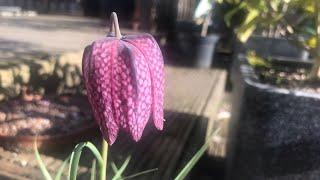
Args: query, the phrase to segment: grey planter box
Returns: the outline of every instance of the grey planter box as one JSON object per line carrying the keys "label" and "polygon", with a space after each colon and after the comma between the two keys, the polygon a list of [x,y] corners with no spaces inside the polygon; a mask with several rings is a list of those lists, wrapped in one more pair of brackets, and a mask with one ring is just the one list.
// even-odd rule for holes
{"label": "grey planter box", "polygon": [[282,38],[273,38],[258,36],[253,36],[244,44],[240,45],[236,41],[235,46],[236,44],[235,50],[235,54],[239,54],[244,53],[249,50],[255,50],[257,54],[263,57],[268,58],[273,57],[271,58],[282,59],[300,61],[308,61],[310,60],[308,52],[295,46],[293,41]]}
{"label": "grey planter box", "polygon": [[248,65],[245,58],[236,58],[233,63],[231,73],[231,79],[233,84],[232,105],[232,115],[230,129],[230,138],[227,150],[227,179],[234,180],[287,179],[316,180],[320,179],[320,94],[308,93],[279,88],[278,87],[265,84],[259,81],[251,66]]}

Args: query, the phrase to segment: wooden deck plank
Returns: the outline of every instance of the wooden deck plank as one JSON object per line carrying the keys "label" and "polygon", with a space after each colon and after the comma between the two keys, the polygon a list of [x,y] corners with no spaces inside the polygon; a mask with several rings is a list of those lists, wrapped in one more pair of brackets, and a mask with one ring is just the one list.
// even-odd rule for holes
{"label": "wooden deck plank", "polygon": [[[224,151],[214,142],[215,138],[212,138],[212,132],[217,129],[218,125],[216,116],[219,109],[222,101],[224,97],[225,86],[226,80],[226,72],[221,72],[220,76],[216,76],[215,85],[212,87],[210,95],[207,99],[206,105],[204,107],[201,118],[199,120],[193,131],[190,139],[188,143],[185,148],[185,152],[182,156],[182,159],[179,165],[178,170],[182,169],[185,165],[192,157],[211,136],[209,148],[210,149],[214,149],[215,153],[209,155],[213,155],[213,156],[222,154]],[[209,149],[207,153],[210,153]]]}

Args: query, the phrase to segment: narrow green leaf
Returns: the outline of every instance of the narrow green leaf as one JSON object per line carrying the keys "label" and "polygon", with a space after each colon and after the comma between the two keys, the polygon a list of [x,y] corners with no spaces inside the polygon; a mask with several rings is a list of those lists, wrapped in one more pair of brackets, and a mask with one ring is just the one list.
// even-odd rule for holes
{"label": "narrow green leaf", "polygon": [[83,142],[76,145],[71,155],[69,169],[69,179],[72,180],[76,180],[77,172],[81,155],[83,148],[86,147],[91,151],[98,161],[98,162],[100,169],[102,169],[103,163],[102,157],[98,150],[92,143],[88,142]]}
{"label": "narrow green leaf", "polygon": [[253,26],[247,26],[245,29],[243,28],[239,31],[236,32],[237,36],[240,41],[244,43],[245,42],[247,41],[256,28],[256,25],[251,25]]}
{"label": "narrow green leaf", "polygon": [[60,180],[63,172],[65,168],[65,167],[69,161],[71,157],[71,155],[69,155],[64,161],[58,170],[54,179],[56,180]]}
{"label": "narrow green leaf", "polygon": [[220,129],[216,129],[218,130],[214,131],[208,140],[197,152],[191,159],[187,164],[181,171],[177,176],[175,179],[176,180],[181,180],[185,179],[185,178],[191,170],[199,160],[201,157],[205,152],[209,145],[210,139],[220,131]]}
{"label": "narrow green leaf", "polygon": [[115,175],[118,171],[118,168],[116,166],[114,162],[112,162],[111,165],[112,168]]}
{"label": "narrow green leaf", "polygon": [[254,31],[256,28],[256,24],[258,23],[258,19],[254,19],[247,24],[245,24],[241,26],[236,30],[237,38],[242,42],[246,42],[251,35]]}
{"label": "narrow green leaf", "polygon": [[92,161],[91,174],[90,180],[95,180],[96,178],[96,160],[95,159]]}
{"label": "narrow green leaf", "polygon": [[259,21],[259,11],[255,9],[250,9],[250,10],[247,15],[245,21],[236,31],[237,36],[240,41],[242,42],[246,42],[251,35],[254,31],[256,28],[256,26]]}
{"label": "narrow green leaf", "polygon": [[265,59],[257,55],[255,51],[248,51],[246,56],[249,64],[254,67],[267,68],[269,68],[273,65]]}
{"label": "narrow green leaf", "polygon": [[71,155],[69,172],[69,179],[72,180],[76,180],[77,173],[79,162],[83,147],[85,147],[85,143],[83,142],[78,144],[77,144]]}
{"label": "narrow green leaf", "polygon": [[86,142],[85,147],[89,148],[94,155],[98,162],[98,163],[102,165],[103,164],[103,160],[101,155],[99,151],[95,146],[96,145],[94,145],[90,142]]}
{"label": "narrow green leaf", "polygon": [[41,171],[45,179],[46,180],[52,180],[52,178],[50,174],[46,168],[44,164],[38,151],[37,144],[35,140],[34,145],[34,150],[35,156]]}
{"label": "narrow green leaf", "polygon": [[124,177],[125,178],[119,179],[122,180],[129,179],[137,177],[143,175],[153,172],[157,171],[159,169],[157,168],[153,168],[155,169],[146,170],[132,175]]}
{"label": "narrow green leaf", "polygon": [[248,24],[252,21],[261,14],[260,13],[258,10],[254,9],[248,9],[249,12],[248,13],[245,20],[244,24]]}
{"label": "narrow green leaf", "polygon": [[224,18],[224,22],[225,21],[227,26],[229,27],[231,24],[231,20],[234,15],[239,11],[246,6],[246,3],[245,2],[241,2],[238,6],[234,8],[225,14]]}
{"label": "narrow green leaf", "polygon": [[116,180],[120,179],[122,174],[128,165],[130,161],[131,157],[130,155],[128,158],[127,156],[127,158],[123,164],[117,172],[112,179],[112,180]]}

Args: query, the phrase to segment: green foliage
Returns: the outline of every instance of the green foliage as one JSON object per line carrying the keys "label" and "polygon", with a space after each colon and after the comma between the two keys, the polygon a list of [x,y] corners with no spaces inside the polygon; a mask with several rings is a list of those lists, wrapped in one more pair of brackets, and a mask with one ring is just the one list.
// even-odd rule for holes
{"label": "green foliage", "polygon": [[55,177],[55,180],[60,180],[63,172],[69,161],[71,157],[70,155],[69,155],[62,164],[60,168],[58,170]]}
{"label": "green foliage", "polygon": [[246,12],[241,21],[234,27],[237,38],[242,42],[246,42],[251,35],[255,32],[262,31],[264,35],[275,37],[284,36],[294,41],[296,45],[308,51],[316,60],[310,72],[309,79],[316,79],[320,74],[320,0],[243,0],[239,3],[234,1],[222,0],[225,3],[235,2],[235,7],[225,14],[225,21],[228,26],[232,20],[238,18],[237,12],[241,11]]}
{"label": "green foliage", "polygon": [[291,1],[289,0],[287,3],[292,7],[290,8],[295,8],[302,9],[304,12],[305,13],[309,15],[313,15],[315,12],[314,10],[315,0],[291,0]]}
{"label": "green foliage", "polygon": [[[39,154],[36,141],[34,143],[34,151],[36,159],[38,163],[40,169],[45,179],[46,180],[52,180],[52,178],[50,174],[42,160],[40,154]],[[69,155],[66,159],[62,164],[58,170],[54,179],[55,180],[60,180],[62,176],[64,170],[67,164],[70,159],[71,156]]]}
{"label": "green foliage", "polygon": [[124,172],[128,165],[130,161],[131,157],[129,156],[125,161],[121,167],[119,168],[121,169],[117,169],[114,163],[112,163],[113,169],[116,169],[116,172],[113,178],[112,179],[112,180],[116,180],[121,179],[122,173]]}
{"label": "green foliage", "polygon": [[90,180],[95,180],[96,178],[96,162],[95,158],[92,162],[91,173],[90,172],[91,176],[90,174]]}
{"label": "green foliage", "polygon": [[94,155],[98,161],[100,168],[100,172],[101,172],[104,170],[102,169],[103,165],[103,161],[102,157],[96,147],[90,142],[83,142],[78,144],[77,144],[71,154],[69,170],[69,179],[72,180],[76,180],[77,172],[80,159],[83,148],[88,148]]}
{"label": "green foliage", "polygon": [[38,163],[40,169],[45,179],[46,180],[52,180],[52,178],[46,167],[41,158],[40,154],[39,154],[36,141],[34,143],[34,151],[36,159]]}
{"label": "green foliage", "polygon": [[247,4],[243,2],[242,1],[239,5],[234,8],[233,8],[228,12],[225,14],[224,19],[228,27],[232,26],[231,25],[231,21],[232,19],[237,13],[238,12],[242,9],[244,9],[246,5]]}
{"label": "green foliage", "polygon": [[143,171],[142,171],[138,173],[127,176],[123,178],[118,179],[121,180],[129,179],[144,175],[149,173],[154,172],[158,170],[158,168],[153,168],[155,169],[151,169]]}
{"label": "green foliage", "polygon": [[269,68],[271,67],[271,63],[266,60],[263,58],[256,55],[255,51],[249,51],[247,54],[247,59],[250,65],[257,68]]}
{"label": "green foliage", "polygon": [[[269,1],[261,0],[244,0],[239,3],[235,1],[231,1],[225,0],[224,3],[234,3],[235,7],[225,14],[225,21],[228,26],[230,26],[230,22],[235,18],[238,18],[237,13],[239,11],[244,11],[245,13],[243,18],[235,28],[236,35],[241,42],[246,42],[250,36],[257,28],[262,29],[266,29],[280,25],[286,29],[289,29],[289,31],[299,31],[301,25],[306,26],[304,23],[312,21],[315,15],[314,6],[315,0],[267,0]],[[315,30],[314,26],[309,23],[308,27],[309,31],[311,29]],[[299,22],[296,22],[298,18]]]}
{"label": "green foliage", "polygon": [[186,165],[175,178],[175,180],[182,180],[186,178],[186,177],[199,160],[202,157],[209,145],[211,138],[217,134],[220,130],[221,129],[216,129],[218,130],[212,131],[214,132],[210,135],[208,140],[196,153]]}
{"label": "green foliage", "polygon": [[[82,142],[78,144],[77,144],[71,154],[67,157],[58,170],[54,179],[55,180],[60,180],[62,176],[64,170],[68,163],[69,162],[71,163],[70,164],[68,176],[68,180],[74,179],[75,180],[77,176],[77,172],[79,164],[79,162],[83,148],[88,148],[94,155],[96,159],[95,159],[93,160],[91,169],[90,178],[91,180],[95,180],[96,178],[96,160],[98,161],[98,165],[100,166],[100,175],[101,175],[103,164],[102,156],[98,150],[92,143],[88,142]],[[119,169],[116,166],[112,161],[111,166],[114,172],[114,176],[113,176],[112,180],[120,180],[129,179],[144,175],[158,170],[157,168],[143,171],[124,177],[122,177],[123,172],[124,172],[128,165],[130,161],[131,157],[127,157],[127,158]],[[35,141],[34,148],[34,153],[40,169],[43,175],[45,180],[52,180],[52,178],[50,174],[42,160],[38,150],[36,142]]]}
{"label": "green foliage", "polygon": [[215,5],[221,9],[219,12],[222,14],[219,14],[223,17],[225,24],[226,22],[227,27],[232,28],[237,27],[244,21],[246,13],[246,3],[241,2],[243,1],[232,0],[226,1],[228,0],[223,0],[216,2],[219,4]]}
{"label": "green foliage", "polygon": [[[94,180],[96,176],[96,161],[97,159],[100,170],[100,177],[104,169],[101,167],[104,167],[103,163],[104,163],[101,155],[97,148],[93,144],[89,142],[82,142],[77,144],[72,152],[66,159],[62,164],[57,173],[54,180],[60,180],[66,165],[70,162],[69,166],[69,170],[68,179],[71,180],[76,180],[79,163],[82,152],[84,148],[88,148],[92,152],[96,159],[92,163],[91,171],[91,175],[90,180]],[[183,180],[199,160],[206,150],[212,137],[218,133],[220,129],[216,129],[209,137],[209,140],[205,143],[191,159],[176,177],[175,180]],[[111,166],[115,174],[111,180],[121,180],[134,178],[149,173],[154,172],[158,170],[157,168],[153,169],[146,170],[141,172],[124,177],[121,176],[129,164],[131,157],[129,156],[124,162],[119,170],[114,163],[111,163]],[[53,180],[50,174],[46,168],[42,160],[38,151],[36,141],[34,145],[34,150],[36,158],[38,162],[40,169],[44,176],[45,180]]]}

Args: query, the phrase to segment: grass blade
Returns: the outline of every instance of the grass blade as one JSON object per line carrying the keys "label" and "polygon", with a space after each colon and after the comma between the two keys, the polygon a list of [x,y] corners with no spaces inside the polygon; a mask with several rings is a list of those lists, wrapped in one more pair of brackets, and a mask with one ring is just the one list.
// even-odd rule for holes
{"label": "grass blade", "polygon": [[65,169],[65,167],[69,161],[71,157],[71,155],[69,155],[64,161],[58,170],[54,179],[55,180],[60,180],[64,169]]}
{"label": "grass blade", "polygon": [[90,180],[95,180],[96,178],[96,160],[95,159],[92,161],[91,174]]}
{"label": "grass blade", "polygon": [[112,169],[115,175],[118,171],[118,168],[116,166],[114,162],[112,162],[111,165]]}
{"label": "grass blade", "polygon": [[76,145],[72,153],[71,154],[69,169],[69,180],[76,180],[77,172],[81,155],[82,151],[84,147],[88,148],[93,154],[96,158],[98,162],[100,169],[101,170],[102,170],[103,162],[102,157],[98,150],[92,143],[88,142],[83,142]]}
{"label": "grass blade", "polygon": [[153,168],[155,169],[146,170],[132,175],[124,177],[125,178],[123,178],[119,180],[123,180],[137,177],[143,175],[153,172],[158,170],[158,168]]}
{"label": "grass blade", "polygon": [[77,172],[80,158],[82,151],[82,150],[85,146],[85,143],[81,143],[77,144],[71,155],[69,170],[69,180],[76,180]]}
{"label": "grass blade", "polygon": [[187,164],[176,177],[175,180],[181,180],[185,179],[185,178],[191,170],[199,160],[205,152],[209,145],[210,139],[220,131],[220,129],[217,129],[217,130],[213,132],[209,139],[197,152],[191,159]]}
{"label": "grass blade", "polygon": [[99,164],[103,164],[103,160],[101,155],[99,151],[95,146],[96,145],[94,145],[90,142],[86,142],[85,144],[85,148],[86,147],[91,150],[91,151],[97,160]]}
{"label": "grass blade", "polygon": [[[121,179],[121,176],[124,171],[128,165],[131,159],[131,156],[127,157],[127,158],[123,164],[120,168],[116,173],[112,179],[112,180],[116,180]],[[114,163],[113,164],[115,168],[113,169],[117,169]]]}
{"label": "grass blade", "polygon": [[35,156],[41,171],[45,179],[46,180],[52,180],[52,178],[50,174],[46,168],[44,164],[38,151],[37,144],[36,140],[34,143],[34,150]]}

